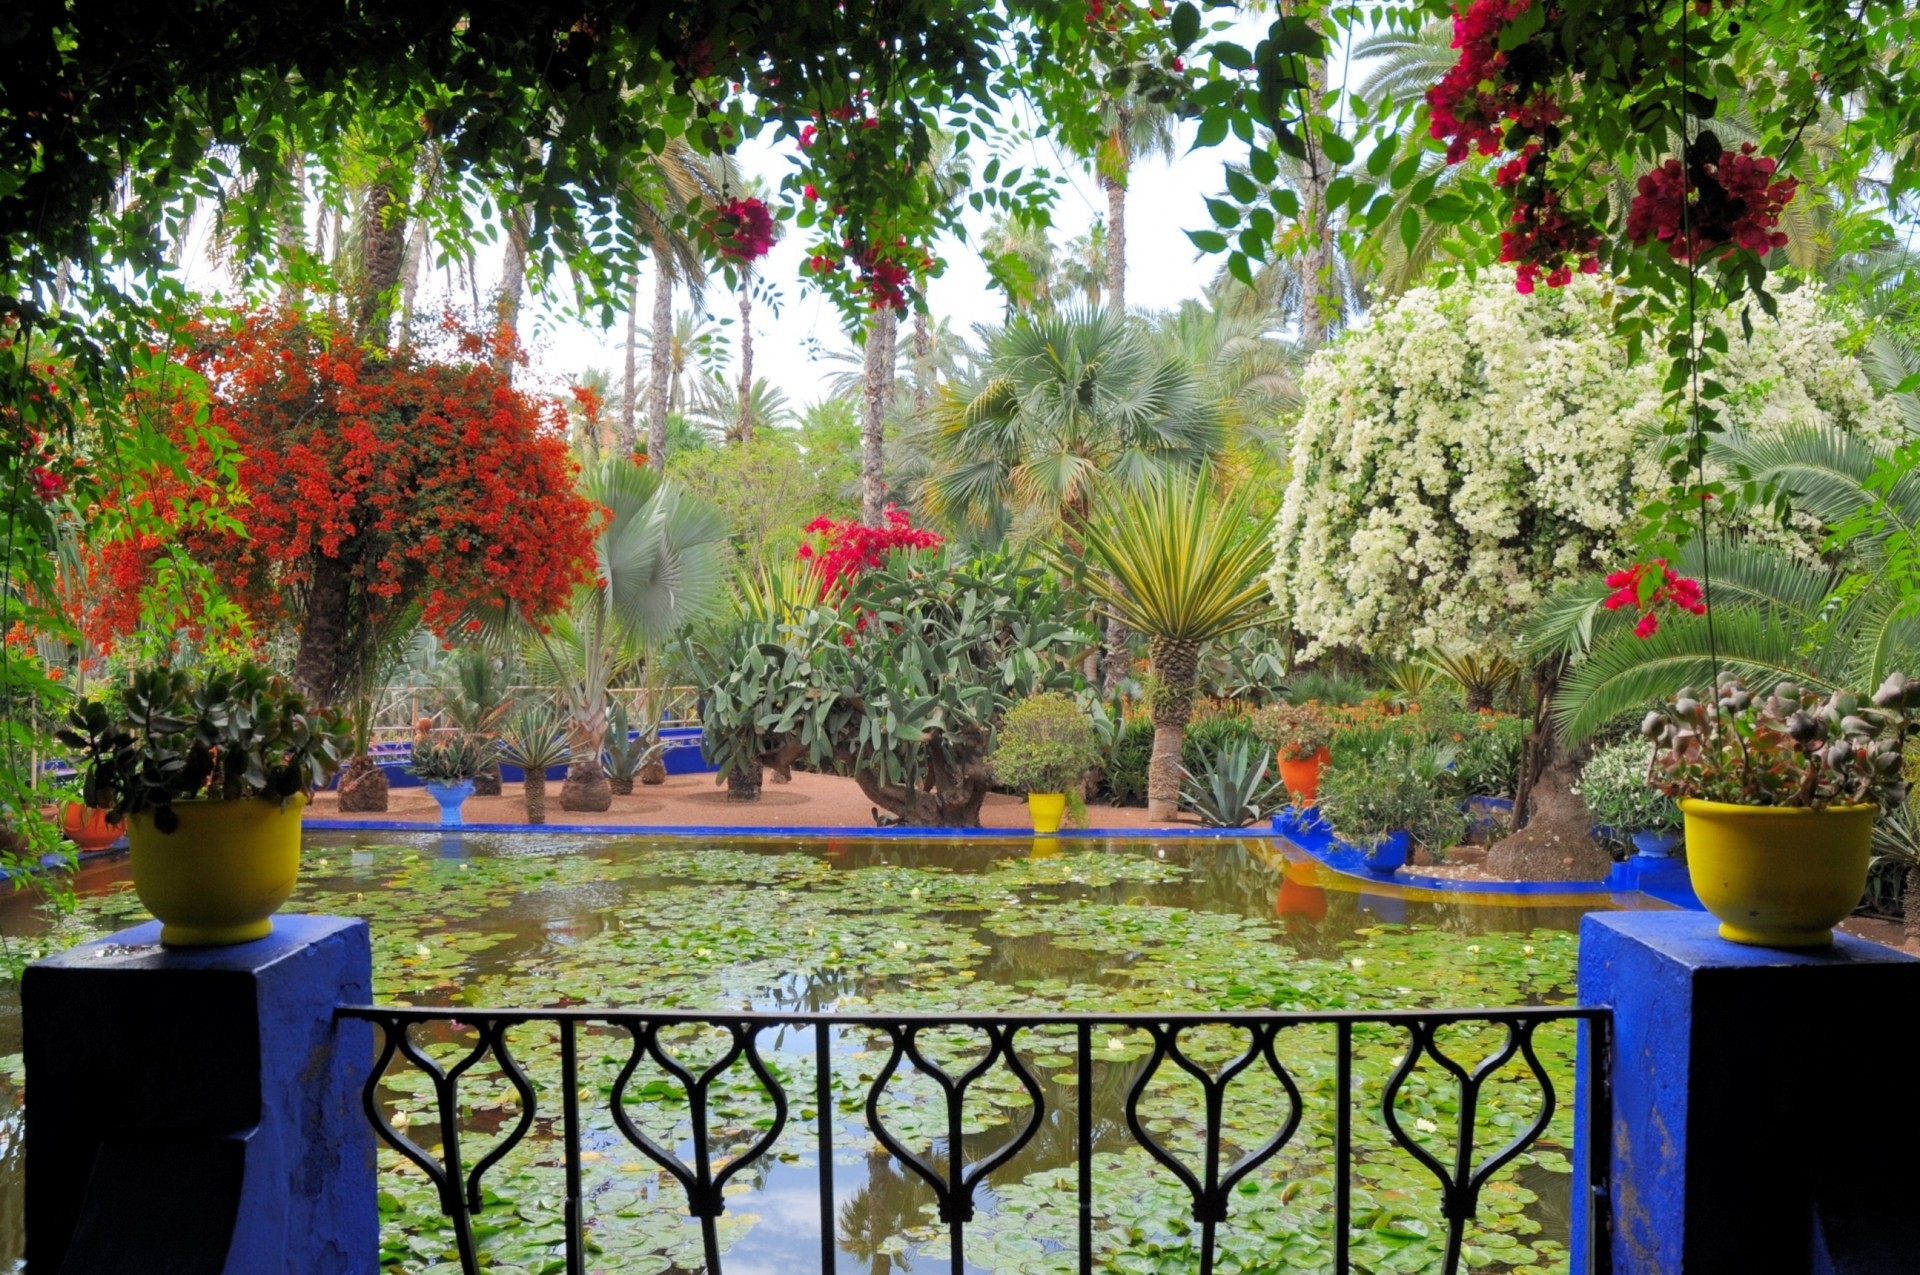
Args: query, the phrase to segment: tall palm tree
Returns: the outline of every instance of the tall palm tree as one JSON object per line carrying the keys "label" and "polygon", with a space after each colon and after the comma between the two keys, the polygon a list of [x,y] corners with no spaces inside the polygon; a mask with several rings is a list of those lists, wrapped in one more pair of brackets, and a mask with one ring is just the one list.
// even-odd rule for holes
{"label": "tall palm tree", "polygon": [[[738,282],[737,298],[740,320],[739,370],[736,385],[737,411],[735,421],[723,432],[730,440],[742,443],[750,442],[757,420],[752,409],[752,398],[754,393],[752,327],[753,292],[758,278],[753,261],[737,262]],[[759,177],[749,177],[743,183],[745,195],[764,199],[766,192],[765,184]],[[775,220],[773,224],[773,237],[776,241],[784,235],[785,223]]]}
{"label": "tall palm tree", "polygon": [[1151,158],[1172,159],[1177,145],[1173,125],[1174,115],[1166,105],[1130,95],[1107,98],[1102,104],[1103,137],[1097,154],[1092,157],[1109,205],[1105,227],[1106,249],[1106,303],[1115,313],[1126,314],[1127,192],[1135,164]]}
{"label": "tall palm tree", "polygon": [[992,283],[1006,296],[1006,318],[1010,323],[1017,314],[1044,313],[1053,309],[1057,253],[1045,226],[1016,212],[994,218],[981,240],[981,251]]}
{"label": "tall palm tree", "polygon": [[1148,637],[1150,657],[1159,683],[1151,700],[1154,740],[1148,776],[1148,814],[1154,820],[1172,819],[1177,812],[1185,731],[1191,713],[1200,651],[1205,644],[1268,620],[1274,603],[1262,577],[1271,560],[1265,524],[1250,516],[1247,492],[1216,505],[1213,477],[1204,467],[1196,473],[1161,472],[1139,485],[1102,488],[1083,534],[1088,563],[1100,569],[1086,579],[1105,612]]}
{"label": "tall palm tree", "polygon": [[729,529],[722,514],[655,472],[619,455],[589,465],[581,480],[587,498],[610,511],[607,523],[596,540],[596,580],[577,590],[568,610],[538,626],[520,619],[514,627],[524,645],[527,664],[537,681],[555,686],[567,715],[572,757],[561,803],[566,810],[606,810],[612,790],[598,761],[607,724],[608,696],[618,679],[636,668],[650,645],[656,649],[693,621],[719,614],[726,605]]}
{"label": "tall palm tree", "polygon": [[[685,217],[696,202],[707,205],[718,203],[721,191],[740,181],[729,160],[702,156],[682,140],[673,138],[658,155],[647,153],[631,165],[622,191],[636,229],[649,245],[654,271],[648,403],[648,464],[656,470],[664,469],[667,448],[667,415],[671,408],[668,392],[675,287],[684,284],[697,302],[709,271],[704,249],[685,228]],[[621,420],[630,442],[636,444],[635,328],[639,297],[637,278],[630,297],[626,396]]]}

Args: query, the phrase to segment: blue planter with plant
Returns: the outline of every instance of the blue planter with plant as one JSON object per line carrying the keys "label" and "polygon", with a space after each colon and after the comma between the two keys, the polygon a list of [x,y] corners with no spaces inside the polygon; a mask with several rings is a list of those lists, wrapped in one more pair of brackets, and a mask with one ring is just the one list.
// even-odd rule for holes
{"label": "blue planter with plant", "polygon": [[1580,774],[1575,790],[1586,806],[1593,823],[1593,836],[1619,856],[1629,848],[1652,857],[1670,857],[1680,843],[1681,813],[1676,803],[1648,783],[1653,749],[1648,741],[1636,737],[1597,749]]}
{"label": "blue planter with plant", "polygon": [[1377,876],[1390,877],[1408,862],[1412,839],[1409,831],[1403,829],[1389,832],[1379,839],[1364,855],[1367,869]]}
{"label": "blue planter with plant", "polygon": [[1682,838],[1677,830],[1650,830],[1633,831],[1630,838],[1637,855],[1646,858],[1663,859],[1672,858],[1682,845]]}
{"label": "blue planter with plant", "polygon": [[475,790],[474,778],[487,763],[497,757],[497,748],[489,741],[462,733],[438,738],[424,736],[416,739],[408,769],[419,778],[440,807],[440,827],[463,826],[462,806]]}

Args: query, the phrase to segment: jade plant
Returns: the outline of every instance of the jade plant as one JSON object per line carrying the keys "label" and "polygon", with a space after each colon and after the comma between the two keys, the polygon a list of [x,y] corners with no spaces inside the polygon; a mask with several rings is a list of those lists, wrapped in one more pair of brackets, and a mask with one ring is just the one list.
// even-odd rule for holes
{"label": "jade plant", "polygon": [[1898,805],[1909,789],[1902,765],[1904,747],[1913,725],[1912,710],[1920,704],[1920,686],[1896,671],[1869,699],[1848,691],[1824,693],[1783,680],[1766,696],[1750,690],[1736,674],[1722,673],[1710,697],[1686,687],[1645,718],[1640,731],[1655,745],[1647,779],[1653,787],[1675,799],[1694,798],[1741,805],[1817,808],[1865,804]]}
{"label": "jade plant", "polygon": [[216,669],[198,677],[166,666],[137,670],[108,698],[87,699],[72,706],[59,742],[80,752],[76,767],[83,773],[81,796],[88,806],[107,810],[113,819],[151,812],[156,829],[169,834],[180,825],[174,804],[188,801],[289,800],[324,785],[340,767],[352,737],[348,721],[334,709],[310,709],[304,697],[262,667],[250,665],[230,670]]}
{"label": "jade plant", "polygon": [[1023,700],[1007,712],[988,759],[995,781],[1005,787],[1027,793],[1059,793],[1072,791],[1101,759],[1093,724],[1086,712],[1067,693],[1049,691]]}

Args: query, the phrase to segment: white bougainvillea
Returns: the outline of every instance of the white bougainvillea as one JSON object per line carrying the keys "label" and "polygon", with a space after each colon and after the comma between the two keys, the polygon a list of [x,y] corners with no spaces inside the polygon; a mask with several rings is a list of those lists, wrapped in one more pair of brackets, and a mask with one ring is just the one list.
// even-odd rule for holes
{"label": "white bougainvillea", "polygon": [[[1562,580],[1631,557],[1622,544],[1644,499],[1664,485],[1658,460],[1667,410],[1660,383],[1665,361],[1649,358],[1632,365],[1610,327],[1603,285],[1584,278],[1567,287],[1520,295],[1507,279],[1487,276],[1477,284],[1415,290],[1373,313],[1310,363],[1301,383],[1305,406],[1293,436],[1290,479],[1277,520],[1272,588],[1284,616],[1307,640],[1306,659],[1339,647],[1390,657],[1456,643],[1507,650],[1526,611]],[[1847,328],[1809,287],[1781,297],[1777,321],[1756,314],[1752,340],[1742,341],[1737,316],[1726,322],[1731,348],[1713,374],[1727,390],[1721,416],[1729,427],[1762,433],[1792,422],[1834,425],[1878,434],[1899,429],[1892,406],[1876,396],[1846,347]]]}

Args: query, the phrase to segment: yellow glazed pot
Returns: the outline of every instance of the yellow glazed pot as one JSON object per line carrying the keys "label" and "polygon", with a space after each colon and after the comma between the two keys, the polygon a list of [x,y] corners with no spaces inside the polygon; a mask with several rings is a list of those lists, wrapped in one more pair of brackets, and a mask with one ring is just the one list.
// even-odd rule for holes
{"label": "yellow glazed pot", "polygon": [[1052,834],[1059,832],[1066,805],[1065,793],[1030,793],[1027,798],[1034,832],[1038,834]]}
{"label": "yellow glazed pot", "polygon": [[1864,893],[1876,807],[1870,804],[1826,808],[1757,807],[1683,798],[1687,858],[1692,884],[1704,907],[1720,921],[1720,936],[1737,943],[1786,948],[1812,948],[1831,944],[1833,926],[1851,914]]}
{"label": "yellow glazed pot", "polygon": [[155,827],[151,811],[130,815],[128,832],[132,880],[139,899],[162,924],[161,942],[171,946],[216,946],[246,942],[266,936],[272,930],[272,914],[287,901],[296,883],[299,865],[301,814],[307,798],[297,795],[284,804],[274,800],[192,801],[173,805],[181,823],[170,835]]}

